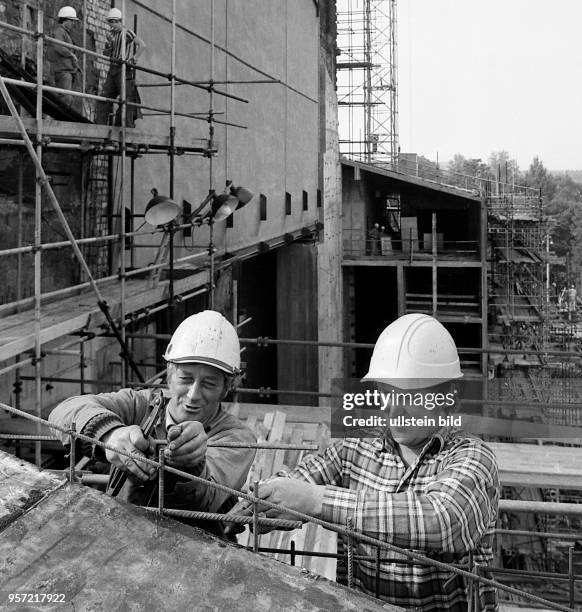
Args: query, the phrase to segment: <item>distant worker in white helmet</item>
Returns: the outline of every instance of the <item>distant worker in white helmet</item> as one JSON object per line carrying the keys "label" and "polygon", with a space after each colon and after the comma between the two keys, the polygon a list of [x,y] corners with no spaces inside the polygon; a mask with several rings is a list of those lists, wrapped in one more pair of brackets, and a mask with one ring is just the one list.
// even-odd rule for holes
{"label": "distant worker in white helmet", "polygon": [[[71,48],[62,45],[55,42],[48,43],[47,55],[47,59],[50,65],[51,71],[54,76],[54,86],[66,90],[74,90],[74,83],[76,78],[76,74],[81,71],[79,64],[78,57]],[[57,41],[68,44],[75,44],[70,33],[79,20],[75,9],[70,6],[64,6],[59,10],[57,15],[58,23],[53,33],[53,38]],[[66,94],[61,94],[61,98],[66,105],[71,106],[73,102],[73,96]]]}
{"label": "distant worker in white helmet", "polygon": [[[143,390],[123,389],[116,392],[72,397],[59,404],[48,417],[51,423],[69,429],[74,422],[76,431],[127,452],[155,459],[152,438],[168,440],[164,458],[167,464],[208,480],[239,490],[244,484],[255,455],[253,448],[207,447],[208,442],[252,444],[256,442],[254,434],[235,417],[227,413],[221,403],[233,385],[240,371],[240,348],[236,330],[219,312],[203,311],[185,319],[174,332],[164,355],[167,364],[167,390]],[[77,448],[82,455],[112,464],[112,474],[129,476],[118,495],[127,501],[141,505],[157,505],[157,470],[146,463],[84,441],[77,441]],[[219,490],[166,473],[165,478],[165,507],[176,509],[225,513],[237,500]],[[222,535],[223,525],[208,521],[202,523],[184,520]],[[64,444],[68,444],[68,436],[54,430]],[[109,490],[116,494],[116,479],[110,481]]]}
{"label": "distant worker in white helmet", "polygon": [[572,320],[572,313],[576,313],[577,292],[574,284],[571,284],[569,288],[567,289],[566,293],[568,316],[568,320]]}
{"label": "distant worker in white helmet", "polygon": [[[422,314],[408,314],[399,318],[385,329],[376,342],[365,381],[373,381],[376,390],[390,400],[384,411],[388,426],[375,432],[375,437],[347,437],[336,440],[321,456],[309,455],[292,471],[260,483],[259,498],[345,527],[347,519],[352,517],[354,530],[404,549],[413,550],[445,563],[467,563],[471,552],[475,563],[481,566],[481,575],[487,575],[486,565],[491,561],[500,487],[495,455],[479,438],[447,424],[457,401],[458,385],[454,382],[462,377],[457,349],[449,332],[435,318]],[[409,559],[386,549],[382,550],[377,584],[377,547],[354,539],[356,555],[367,558],[353,560],[353,585],[357,589],[409,610],[428,612],[469,610],[469,588],[464,578],[450,571]],[[498,610],[496,590],[481,583],[478,590],[481,612]],[[297,518],[292,514],[281,510],[258,506],[270,518]],[[338,582],[346,583],[346,564],[340,556],[337,576]],[[242,500],[232,512],[250,514],[249,503]],[[341,534],[338,538],[338,553],[345,553],[345,541]],[[377,404],[366,412],[381,414]],[[447,423],[439,425],[439,416]]]}
{"label": "distant worker in white helmet", "polygon": [[[108,35],[104,53],[111,59],[105,82],[100,95],[107,98],[115,99],[122,94],[122,66],[121,61],[126,61],[125,80],[125,96],[128,103],[126,107],[126,127],[135,127],[135,120],[142,118],[141,108],[132,105],[132,103],[142,104],[136,84],[135,65],[146,47],[145,42],[130,29],[124,26],[122,12],[116,8],[111,8],[106,18],[111,29]],[[113,102],[98,101],[97,105],[96,122],[105,124],[109,123],[113,113]],[[119,107],[113,122],[116,125],[121,125],[121,107]],[[125,35],[125,50],[122,49],[123,32]]]}

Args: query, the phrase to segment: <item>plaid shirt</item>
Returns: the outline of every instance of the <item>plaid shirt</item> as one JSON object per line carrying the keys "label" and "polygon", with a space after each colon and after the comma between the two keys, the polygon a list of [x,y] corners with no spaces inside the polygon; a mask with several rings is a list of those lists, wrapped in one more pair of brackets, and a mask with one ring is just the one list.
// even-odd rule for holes
{"label": "plaid shirt", "polygon": [[[499,491],[498,471],[494,454],[481,440],[458,429],[450,430],[443,428],[430,439],[413,465],[405,467],[391,439],[348,438],[336,441],[322,456],[309,456],[288,475],[319,485],[325,485],[322,519],[344,526],[348,517],[353,517],[354,530],[447,563],[468,563],[468,552],[472,550],[475,563],[486,566],[492,559],[492,543],[497,514]],[[383,600],[407,609],[425,611],[466,611],[468,607],[466,586],[463,578],[450,572],[409,560],[401,554],[382,549],[382,559],[390,559],[380,564],[379,596]],[[376,596],[376,547],[354,540],[354,555],[370,556],[371,560],[355,560],[353,569],[354,587],[371,595]],[[479,588],[481,610],[489,612],[497,610],[496,590],[481,584]],[[346,583],[346,563],[338,561],[338,582]],[[344,553],[346,543],[339,536],[338,551]]]}

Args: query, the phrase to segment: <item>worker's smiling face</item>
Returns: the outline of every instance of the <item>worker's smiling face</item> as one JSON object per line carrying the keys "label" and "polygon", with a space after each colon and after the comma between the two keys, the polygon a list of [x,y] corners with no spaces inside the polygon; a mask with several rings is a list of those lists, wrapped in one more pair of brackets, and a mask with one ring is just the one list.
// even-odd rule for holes
{"label": "worker's smiling face", "polygon": [[168,406],[169,413],[175,421],[179,423],[186,421],[195,421],[206,422],[213,416],[226,393],[226,375],[220,370],[210,365],[191,363],[183,363],[179,364],[169,363],[168,368],[168,386],[171,396],[171,401]]}

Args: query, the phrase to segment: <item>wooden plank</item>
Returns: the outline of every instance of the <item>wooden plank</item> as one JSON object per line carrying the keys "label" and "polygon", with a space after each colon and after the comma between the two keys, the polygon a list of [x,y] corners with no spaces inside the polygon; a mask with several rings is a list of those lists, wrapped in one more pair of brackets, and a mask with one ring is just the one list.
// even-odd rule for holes
{"label": "wooden plank", "polygon": [[[298,450],[286,450],[283,459],[283,464],[290,470],[294,469],[299,461],[300,451]],[[295,424],[292,428],[289,442],[300,446],[303,442],[303,426]]]}
{"label": "wooden plank", "polygon": [[[331,553],[337,553],[337,534],[327,530],[320,526],[317,526],[315,540],[314,552]],[[337,559],[325,557],[313,557],[311,563],[311,571],[330,580],[335,580],[337,567]]]}
{"label": "wooden plank", "polygon": [[[86,292],[80,295],[63,298],[57,302],[43,305],[41,309],[41,343],[45,344],[66,335],[88,327],[94,330],[106,321],[97,304],[95,295],[91,292]],[[35,333],[34,312],[30,310],[23,313],[2,317],[2,327],[0,331],[0,361],[9,359],[34,348],[35,342]],[[167,298],[167,281],[162,282],[154,288],[148,288],[149,280],[133,280],[126,283],[125,313],[134,312],[162,301]],[[175,295],[180,294],[203,285],[206,281],[201,272],[175,282]],[[101,287],[102,295],[109,305],[114,318],[120,307],[119,285]]]}
{"label": "wooden plank", "polygon": [[[331,410],[329,407],[309,406],[285,405],[259,404],[240,402],[239,414],[239,418],[244,419],[251,414],[256,415],[262,419],[267,412],[273,412],[277,411],[285,413],[287,423],[311,423],[330,422],[331,416]],[[230,405],[227,401],[224,406]]]}
{"label": "wooden plank", "polygon": [[582,448],[546,446],[512,443],[488,443],[494,452],[498,461],[501,484],[555,488],[564,488],[582,490]]}
{"label": "wooden plank", "polygon": [[[285,425],[286,416],[284,412],[277,411],[274,416],[268,437],[268,442],[277,442],[282,441]],[[276,470],[274,463],[276,451],[269,449],[264,449],[265,456],[261,478],[263,479],[272,475]]]}

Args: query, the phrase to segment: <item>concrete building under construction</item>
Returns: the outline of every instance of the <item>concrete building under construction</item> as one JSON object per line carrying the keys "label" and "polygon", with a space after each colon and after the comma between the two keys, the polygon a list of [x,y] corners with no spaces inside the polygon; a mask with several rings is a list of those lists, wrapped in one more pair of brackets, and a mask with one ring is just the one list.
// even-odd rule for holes
{"label": "concrete building under construction", "polygon": [[[353,563],[353,551],[336,554],[337,534],[346,535],[346,525],[294,524],[265,536],[246,529],[237,542],[261,556],[229,548],[226,561],[218,542],[159,515],[155,528],[147,512],[126,507],[86,486],[103,490],[108,477],[72,453],[68,458],[45,422],[51,410],[67,396],[164,385],[164,351],[170,334],[184,317],[209,308],[223,313],[239,332],[246,377],[227,407],[257,435],[257,455],[247,482],[260,481],[329,443],[333,380],[363,377],[378,333],[402,314],[427,313],[440,320],[456,341],[465,377],[477,391],[462,402],[463,424],[489,442],[499,463],[502,492],[492,572],[504,609],[577,609],[581,604],[582,439],[579,376],[582,364],[577,327],[557,312],[549,297],[549,252],[543,201],[538,191],[492,177],[458,177],[435,166],[424,170],[414,155],[401,154],[397,135],[396,8],[395,0],[225,0],[153,2],[149,0],[70,0],[79,18],[69,45],[53,37],[61,4],[53,0],[0,1],[0,174],[2,178],[0,240],[0,522],[0,572],[6,576],[0,592],[32,592],[66,574],[70,579],[67,600],[86,608],[99,601],[80,578],[100,567],[103,590],[129,561],[81,545],[88,536],[79,517],[120,516],[101,525],[123,549],[139,524],[146,538],[134,555],[147,555],[164,540],[156,568],[180,546],[181,560],[206,572],[210,557],[219,568],[204,596],[207,608],[273,609],[300,592],[304,609],[379,609],[382,602],[315,578],[335,579],[337,563]],[[135,66],[122,61],[120,99],[104,99],[102,87],[114,62],[105,54],[112,3],[147,47]],[[80,66],[70,91],[57,88],[49,50],[57,45],[76,53]],[[200,591],[165,594],[165,606],[188,605]],[[124,601],[148,610],[148,598],[134,588]],[[148,589],[148,563],[130,571]],[[152,218],[152,200],[171,212],[170,218]],[[484,580],[476,566],[450,569],[471,572],[469,582]],[[108,123],[97,122],[97,109],[110,104]],[[59,529],[70,529],[70,542],[55,543]],[[274,561],[303,567],[306,577]],[[341,137],[337,119],[350,124]],[[229,578],[233,590],[219,594]],[[175,578],[179,563],[166,568]]]}

